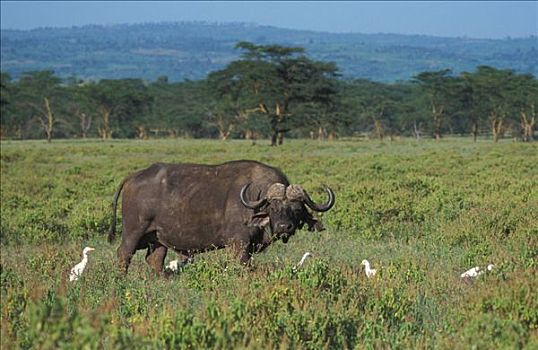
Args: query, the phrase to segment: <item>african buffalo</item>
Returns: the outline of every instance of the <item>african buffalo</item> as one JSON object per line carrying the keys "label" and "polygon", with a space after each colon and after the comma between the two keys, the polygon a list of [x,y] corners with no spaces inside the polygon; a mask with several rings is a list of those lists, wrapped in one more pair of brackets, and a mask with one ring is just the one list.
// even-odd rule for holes
{"label": "african buffalo", "polygon": [[272,242],[280,239],[284,242],[306,223],[310,231],[323,229],[321,224],[310,214],[305,205],[314,211],[323,212],[328,210],[336,203],[333,191],[327,187],[328,201],[324,204],[316,204],[300,185],[290,185],[285,175],[278,169],[255,161],[239,160],[218,165],[182,164],[169,164],[157,163],[124,179],[115,194],[113,201],[113,218],[109,233],[109,242],[113,241],[115,235],[116,209],[119,195],[123,188],[122,220],[123,226],[122,241],[117,251],[120,267],[126,272],[135,250],[147,248],[146,261],[157,273],[161,273],[168,248],[172,249],[185,259],[196,253],[230,246],[243,263],[248,263],[253,253],[262,251]]}

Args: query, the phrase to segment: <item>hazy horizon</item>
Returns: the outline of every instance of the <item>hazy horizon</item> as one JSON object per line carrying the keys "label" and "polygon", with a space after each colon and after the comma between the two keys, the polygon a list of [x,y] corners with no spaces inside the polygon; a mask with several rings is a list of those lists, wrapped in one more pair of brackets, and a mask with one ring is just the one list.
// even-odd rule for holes
{"label": "hazy horizon", "polygon": [[483,39],[526,38],[538,34],[538,2],[532,1],[506,2],[253,2],[249,1],[195,2],[143,2],[68,2],[46,1],[1,1],[1,30],[30,30],[38,28],[65,28],[89,25],[111,25],[174,22],[243,23],[274,27],[321,32],[344,33],[423,35],[445,37],[463,37]]}

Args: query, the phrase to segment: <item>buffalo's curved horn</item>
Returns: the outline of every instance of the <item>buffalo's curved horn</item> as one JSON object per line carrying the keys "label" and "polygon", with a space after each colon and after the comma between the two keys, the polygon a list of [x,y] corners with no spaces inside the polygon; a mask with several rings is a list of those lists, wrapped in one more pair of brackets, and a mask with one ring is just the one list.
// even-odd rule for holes
{"label": "buffalo's curved horn", "polygon": [[315,211],[322,212],[329,211],[327,210],[331,209],[335,202],[335,196],[333,192],[329,187],[325,187],[325,191],[327,192],[328,196],[328,201],[324,204],[315,204],[305,190],[304,195],[304,201],[306,205],[310,208]]}
{"label": "buffalo's curved horn", "polygon": [[240,193],[240,197],[242,204],[246,207],[250,209],[256,209],[260,207],[264,204],[265,204],[266,200],[267,199],[263,198],[257,201],[249,201],[245,199],[245,193],[248,188],[251,184],[252,183],[247,183],[249,184],[244,185],[241,190]]}

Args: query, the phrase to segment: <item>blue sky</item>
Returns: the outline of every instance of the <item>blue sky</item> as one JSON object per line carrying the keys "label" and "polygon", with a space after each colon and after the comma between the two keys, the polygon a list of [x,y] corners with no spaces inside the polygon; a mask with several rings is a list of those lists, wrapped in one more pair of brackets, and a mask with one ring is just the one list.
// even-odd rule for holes
{"label": "blue sky", "polygon": [[216,2],[196,1],[175,2],[171,1],[106,1],[28,1],[26,2],[1,0],[1,29],[30,29],[38,27],[65,27],[92,24],[106,24],[174,21],[245,22],[295,29],[337,32],[420,34],[451,37],[464,36],[475,38],[525,37],[538,34],[538,1],[499,1],[493,2],[473,1],[417,1],[413,2],[387,1],[354,2],[350,1],[220,1]]}

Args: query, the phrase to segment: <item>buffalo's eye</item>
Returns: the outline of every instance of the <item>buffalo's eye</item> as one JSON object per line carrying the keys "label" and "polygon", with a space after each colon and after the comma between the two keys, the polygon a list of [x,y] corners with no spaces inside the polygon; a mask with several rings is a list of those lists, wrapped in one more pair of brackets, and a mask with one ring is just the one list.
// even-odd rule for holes
{"label": "buffalo's eye", "polygon": [[303,208],[297,207],[299,208],[293,208],[292,210],[292,214],[294,218],[300,218],[302,217],[304,212]]}

